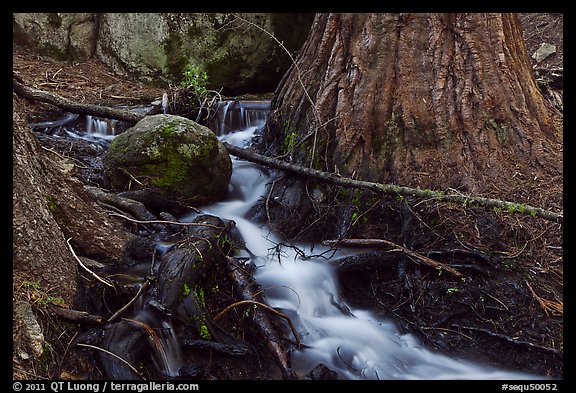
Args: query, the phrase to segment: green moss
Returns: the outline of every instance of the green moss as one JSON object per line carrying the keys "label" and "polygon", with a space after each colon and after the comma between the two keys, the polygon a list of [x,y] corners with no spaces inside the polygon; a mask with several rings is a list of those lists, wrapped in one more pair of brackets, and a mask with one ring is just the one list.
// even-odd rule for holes
{"label": "green moss", "polygon": [[183,297],[187,297],[190,293],[191,292],[191,288],[189,287],[187,283],[184,283],[183,290]]}
{"label": "green moss", "polygon": [[203,340],[210,341],[212,339],[208,328],[206,324],[201,324],[200,329],[200,333],[199,331],[200,336]]}
{"label": "green moss", "polygon": [[287,134],[286,135],[283,142],[283,152],[286,153],[290,152],[293,148],[296,140],[297,135],[298,134],[294,131]]}
{"label": "green moss", "polygon": [[167,136],[171,136],[174,132],[176,128],[176,127],[175,123],[171,122],[167,122],[157,129],[161,135]]}
{"label": "green moss", "polygon": [[43,345],[43,350],[42,354],[39,359],[41,364],[46,366],[51,359],[54,352],[54,350],[52,346],[49,342],[45,341]]}
{"label": "green moss", "polygon": [[204,289],[200,287],[196,287],[194,290],[194,293],[198,306],[204,308],[206,307]]}
{"label": "green moss", "polygon": [[494,119],[487,119],[487,127],[495,132],[497,139],[499,143],[504,144],[507,140],[510,133],[511,129],[509,125],[501,121]]}
{"label": "green moss", "polygon": [[150,175],[152,185],[161,188],[170,188],[186,180],[191,165],[183,159],[183,157],[173,151],[170,151],[166,149],[161,149],[157,155],[163,158],[161,164],[146,164],[144,167],[144,171],[149,177]]}
{"label": "green moss", "polygon": [[59,206],[57,205],[55,197],[52,195],[47,195],[45,198],[46,203],[49,211],[52,213],[56,212],[59,208]]}

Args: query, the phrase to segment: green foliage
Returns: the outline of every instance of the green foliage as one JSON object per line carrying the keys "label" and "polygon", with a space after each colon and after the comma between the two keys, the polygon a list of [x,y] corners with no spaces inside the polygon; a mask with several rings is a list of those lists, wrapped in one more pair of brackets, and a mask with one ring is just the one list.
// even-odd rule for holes
{"label": "green foliage", "polygon": [[45,198],[46,203],[49,211],[52,213],[53,213],[57,210],[58,206],[55,198],[53,195],[47,195]]}
{"label": "green foliage", "polygon": [[185,284],[184,282],[183,291],[183,296],[186,297],[190,294],[191,290],[191,289],[186,282]]}
{"label": "green foliage", "polygon": [[208,92],[207,86],[208,82],[208,76],[205,71],[201,71],[199,66],[188,63],[184,69],[183,74],[183,78],[180,83],[181,87],[187,88],[191,89],[194,94],[199,97],[205,97]]}
{"label": "green foliage", "polygon": [[51,359],[54,353],[54,349],[50,343],[46,341],[43,344],[43,351],[41,356],[40,357],[40,363],[45,366]]}
{"label": "green foliage", "polygon": [[447,294],[449,295],[453,295],[459,292],[460,290],[458,288],[454,287],[451,287],[447,289]]}
{"label": "green foliage", "polygon": [[284,152],[287,153],[291,151],[294,146],[296,139],[297,135],[298,134],[294,131],[287,134],[284,140]]}
{"label": "green foliage", "polygon": [[31,291],[31,298],[34,299],[34,303],[44,307],[50,304],[59,304],[61,305],[65,303],[62,297],[56,297],[49,294],[41,289],[40,283],[31,281],[23,281],[21,285]]}
{"label": "green foliage", "polygon": [[204,289],[200,287],[196,287],[194,291],[194,295],[195,295],[198,306],[203,307],[201,308],[206,308],[205,300],[205,296]]}
{"label": "green foliage", "polygon": [[249,318],[250,317],[250,313],[253,311],[255,312],[257,308],[257,305],[255,304],[253,304],[252,307],[248,307],[245,311],[244,313],[245,317]]}
{"label": "green foliage", "polygon": [[209,332],[209,330],[206,324],[201,324],[200,329],[200,337],[204,340],[209,341],[211,340],[211,336]]}

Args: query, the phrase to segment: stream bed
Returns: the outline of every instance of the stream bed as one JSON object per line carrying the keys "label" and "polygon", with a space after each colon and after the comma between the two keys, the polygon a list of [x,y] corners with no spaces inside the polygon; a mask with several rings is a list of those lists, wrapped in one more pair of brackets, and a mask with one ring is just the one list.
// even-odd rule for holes
{"label": "stream bed", "polygon": [[[229,196],[226,200],[200,208],[204,212],[235,222],[253,256],[252,261],[257,267],[255,278],[265,291],[268,304],[290,316],[298,330],[305,348],[292,354],[292,365],[300,375],[304,375],[321,363],[338,373],[341,379],[531,379],[539,377],[523,373],[497,369],[468,361],[454,359],[427,349],[412,334],[401,334],[393,321],[382,320],[367,310],[350,308],[340,299],[337,279],[333,266],[338,259],[354,255],[356,251],[333,250],[319,245],[309,244],[285,245],[267,227],[253,223],[247,218],[252,207],[266,195],[266,188],[272,181],[269,171],[256,164],[232,157],[233,167]],[[219,132],[219,139],[240,147],[246,147],[265,119],[261,114],[246,118],[246,113],[240,111],[240,120],[236,120],[237,129],[229,132]],[[192,217],[181,217],[181,221],[189,222]]]}
{"label": "stream bed", "polygon": [[[349,306],[340,296],[339,285],[334,266],[338,260],[355,255],[359,251],[342,249],[336,250],[316,244],[286,244],[265,225],[255,223],[250,220],[250,211],[266,194],[267,187],[273,181],[273,172],[256,164],[232,157],[233,171],[227,197],[222,201],[199,208],[202,212],[233,221],[246,244],[245,260],[256,267],[255,278],[263,289],[268,304],[291,318],[302,340],[303,348],[292,353],[292,366],[299,376],[303,377],[321,363],[338,374],[340,379],[401,379],[439,379],[443,380],[498,379],[508,380],[531,379],[546,379],[542,376],[501,369],[467,360],[453,358],[427,348],[414,335],[402,333],[395,321],[382,319],[370,311]],[[222,104],[218,116],[212,122],[211,127],[221,140],[239,147],[247,147],[266,121],[269,105],[267,101],[248,102],[230,101]],[[59,132],[73,133],[80,138],[109,141],[121,131],[119,124],[89,117],[84,119],[67,117],[58,124]],[[183,360],[176,336],[165,337],[161,366],[168,376],[176,376]],[[193,213],[177,218],[182,222],[192,222],[199,214]],[[38,129],[52,125],[41,123],[32,126]],[[74,124],[84,124],[83,128],[69,129]],[[165,324],[162,320],[153,324]]]}

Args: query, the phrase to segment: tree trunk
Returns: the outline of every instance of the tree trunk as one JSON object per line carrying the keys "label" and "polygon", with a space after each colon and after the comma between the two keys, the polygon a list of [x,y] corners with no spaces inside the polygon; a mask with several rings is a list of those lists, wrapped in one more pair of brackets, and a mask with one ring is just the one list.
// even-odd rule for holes
{"label": "tree trunk", "polygon": [[93,258],[105,263],[117,262],[122,255],[124,244],[133,237],[120,222],[110,218],[92,199],[85,190],[82,184],[72,176],[73,167],[58,156],[41,148],[21,112],[22,103],[14,95],[13,108],[13,268],[14,272],[24,272],[29,280],[39,283],[42,289],[52,289],[55,295],[62,297],[69,306],[84,300],[77,297],[78,264],[67,245],[66,239],[70,238],[72,247],[78,254]]}
{"label": "tree trunk", "polygon": [[517,186],[513,178],[515,173],[532,178],[542,173],[561,174],[561,122],[558,115],[542,96],[536,83],[524,43],[520,22],[517,14],[317,14],[310,35],[294,65],[279,86],[273,99],[269,123],[262,142],[272,153],[288,155],[297,163],[366,180],[432,189],[457,188],[465,192],[490,192],[495,189],[505,196]]}

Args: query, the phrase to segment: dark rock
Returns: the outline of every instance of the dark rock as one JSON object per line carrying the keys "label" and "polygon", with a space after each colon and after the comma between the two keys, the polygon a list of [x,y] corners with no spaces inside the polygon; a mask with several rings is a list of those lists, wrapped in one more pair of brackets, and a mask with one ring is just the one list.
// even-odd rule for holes
{"label": "dark rock", "polygon": [[312,370],[306,375],[305,379],[310,380],[338,380],[339,378],[338,374],[323,364],[320,364]]}

